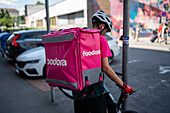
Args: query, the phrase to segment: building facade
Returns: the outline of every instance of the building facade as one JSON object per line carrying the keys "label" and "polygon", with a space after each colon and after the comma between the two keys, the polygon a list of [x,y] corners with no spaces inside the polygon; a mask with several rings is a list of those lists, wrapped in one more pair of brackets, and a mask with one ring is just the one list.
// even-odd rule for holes
{"label": "building facade", "polygon": [[[87,27],[91,28],[90,23],[91,25],[91,17],[93,13],[100,9],[101,9],[110,15],[113,22],[113,27],[119,30],[119,29],[122,25],[123,19],[123,0],[60,0],[59,2],[51,6],[49,6],[49,10],[50,26],[53,29],[64,29],[72,27]],[[162,11],[164,11],[159,8],[159,6],[162,7],[164,3],[165,2],[161,2],[161,6],[160,3],[159,5],[157,0],[130,0],[130,5],[131,3],[130,10],[130,22],[135,23],[139,23],[145,25],[147,28],[154,29],[158,26],[159,26],[159,16]],[[26,15],[26,25],[27,27],[31,27],[46,28],[46,13],[45,6],[41,6],[44,8],[40,8],[39,6],[27,6]],[[153,25],[149,24],[153,22]],[[163,0],[166,1],[168,0]]]}
{"label": "building facade", "polygon": [[[61,1],[51,6],[49,6],[49,10],[50,26],[53,29],[64,29],[72,27],[92,27],[88,24],[91,24],[91,18],[95,11],[101,9],[109,14],[110,14],[110,4],[109,0],[61,0]],[[40,7],[36,5],[26,5],[26,23],[27,27],[46,28],[46,11],[45,7],[40,9]],[[43,7],[42,5],[41,7]],[[33,10],[34,9],[36,10]]]}
{"label": "building facade", "polygon": [[15,9],[10,9],[6,8],[0,8],[0,12],[1,10],[2,9],[3,9],[5,14],[6,9],[8,11],[11,17],[15,17],[19,16],[19,11]]}
{"label": "building facade", "polygon": [[[53,29],[63,29],[73,27],[86,27],[87,25],[87,0],[81,0],[81,3],[80,0],[63,0],[51,6],[49,6],[49,10],[50,26]],[[40,10],[33,13],[31,13],[27,14],[26,19],[26,23],[27,27],[31,27],[46,28],[46,13],[45,6],[44,8]],[[28,7],[27,12],[29,12],[29,8]]]}

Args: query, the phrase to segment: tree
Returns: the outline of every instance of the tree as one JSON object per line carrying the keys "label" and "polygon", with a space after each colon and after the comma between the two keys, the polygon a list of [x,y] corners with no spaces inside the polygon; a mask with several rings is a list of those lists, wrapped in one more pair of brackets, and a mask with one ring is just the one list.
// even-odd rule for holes
{"label": "tree", "polygon": [[4,17],[8,18],[12,18],[11,17],[9,13],[8,10],[6,10],[4,16]]}
{"label": "tree", "polygon": [[15,17],[14,18],[13,20],[17,20],[17,24],[19,25],[20,24],[25,24],[25,16],[24,15]]}
{"label": "tree", "polygon": [[1,20],[3,18],[5,14],[4,15],[4,11],[5,10],[1,9],[0,18]]}
{"label": "tree", "polygon": [[10,15],[8,11],[6,9],[5,14],[3,10],[1,10],[0,17],[1,17],[0,22],[0,26],[5,26],[9,27],[14,25],[14,22]]}
{"label": "tree", "polygon": [[39,1],[37,1],[36,5],[44,5],[44,3],[42,3]]}

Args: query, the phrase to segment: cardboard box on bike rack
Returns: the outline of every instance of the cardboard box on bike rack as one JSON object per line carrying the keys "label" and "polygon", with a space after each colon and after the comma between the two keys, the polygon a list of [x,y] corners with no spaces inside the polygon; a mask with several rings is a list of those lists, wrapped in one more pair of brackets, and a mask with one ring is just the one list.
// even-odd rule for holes
{"label": "cardboard box on bike rack", "polygon": [[72,29],[67,29],[65,30],[52,32],[47,35],[44,35],[43,38],[42,43],[44,44],[46,56],[46,72],[47,76],[46,81],[50,86],[55,87],[57,86],[60,87],[76,91],[80,91],[84,88],[85,84],[85,76],[89,76],[88,77],[90,84],[97,82],[99,78],[99,74],[101,70],[101,61],[100,40],[100,32],[99,30],[95,30],[76,28],[70,28]]}

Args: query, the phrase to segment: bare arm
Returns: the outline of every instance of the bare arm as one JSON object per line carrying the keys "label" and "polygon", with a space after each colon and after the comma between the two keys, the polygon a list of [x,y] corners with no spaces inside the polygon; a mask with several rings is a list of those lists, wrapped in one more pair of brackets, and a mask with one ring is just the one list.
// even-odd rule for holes
{"label": "bare arm", "polygon": [[168,33],[169,29],[167,26],[166,33],[167,33],[167,37],[168,37]]}
{"label": "bare arm", "polygon": [[106,57],[104,58],[102,58],[102,66],[103,72],[105,72],[108,77],[117,84],[121,87],[123,87],[123,82],[116,74],[110,66],[108,62],[108,58]]}

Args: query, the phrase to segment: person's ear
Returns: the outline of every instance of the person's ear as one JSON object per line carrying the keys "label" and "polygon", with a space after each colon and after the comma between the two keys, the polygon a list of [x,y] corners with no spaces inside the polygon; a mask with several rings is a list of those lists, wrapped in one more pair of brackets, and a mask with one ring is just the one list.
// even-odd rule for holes
{"label": "person's ear", "polygon": [[106,27],[104,25],[100,25],[100,30],[102,30]]}
{"label": "person's ear", "polygon": [[102,31],[104,28],[104,26],[102,26]]}

